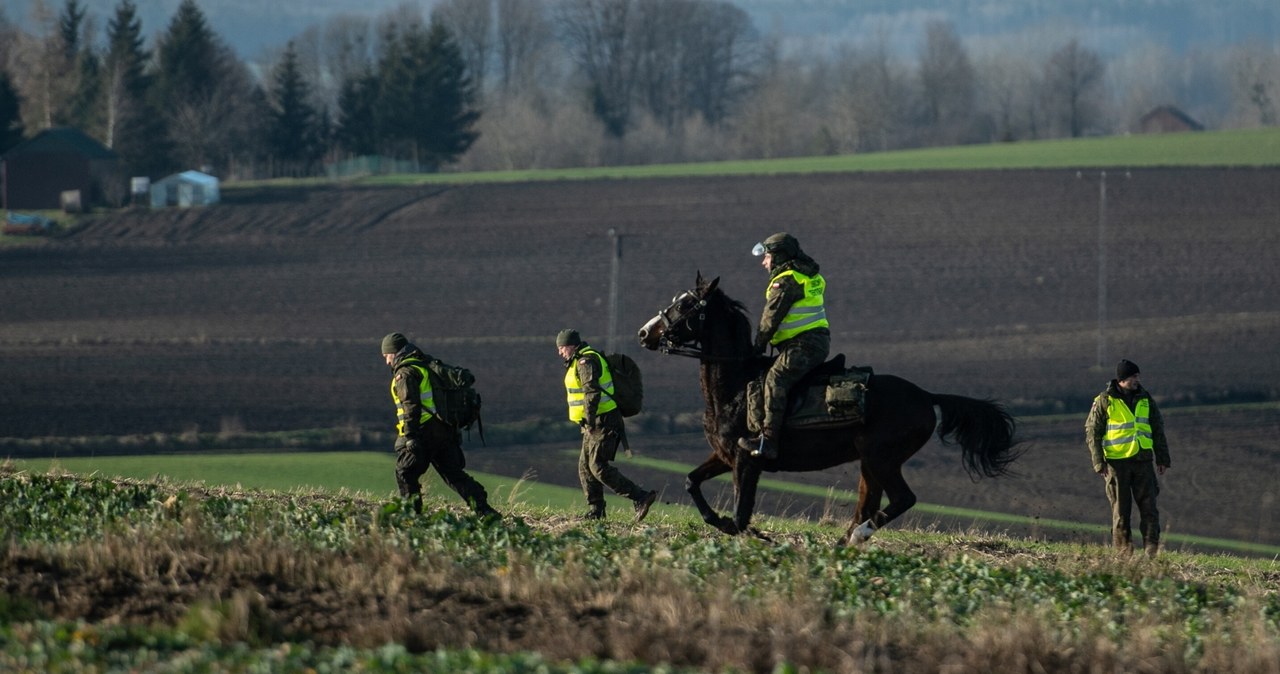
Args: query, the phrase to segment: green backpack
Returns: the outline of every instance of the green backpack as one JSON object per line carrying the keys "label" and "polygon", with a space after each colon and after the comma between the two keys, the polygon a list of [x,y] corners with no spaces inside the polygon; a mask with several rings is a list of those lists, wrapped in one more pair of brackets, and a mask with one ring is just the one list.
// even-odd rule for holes
{"label": "green backpack", "polygon": [[431,381],[436,407],[436,414],[444,423],[462,429],[468,429],[474,424],[478,424],[480,435],[483,441],[483,430],[481,418],[481,396],[474,387],[475,377],[467,368],[453,366],[436,359],[430,359],[427,364],[428,371],[433,375]]}
{"label": "green backpack", "polygon": [[613,380],[614,390],[613,400],[622,416],[627,417],[636,416],[643,408],[643,386],[641,372],[635,361],[627,355],[620,353],[612,353],[605,356]]}

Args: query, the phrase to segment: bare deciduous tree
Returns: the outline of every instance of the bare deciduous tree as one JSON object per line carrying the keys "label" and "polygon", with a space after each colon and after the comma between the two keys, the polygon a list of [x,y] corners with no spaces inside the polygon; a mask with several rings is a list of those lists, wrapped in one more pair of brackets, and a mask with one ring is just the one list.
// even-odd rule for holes
{"label": "bare deciduous tree", "polygon": [[634,39],[633,10],[638,3],[633,0],[563,0],[558,6],[558,23],[567,49],[583,75],[593,111],[611,136],[620,137],[624,135],[630,122],[633,90],[638,63],[638,51],[631,46]]}
{"label": "bare deciduous tree", "polygon": [[1039,97],[1034,94],[1038,80],[1035,70],[1027,59],[1000,53],[980,60],[977,66],[980,109],[991,125],[990,141],[1007,142],[1035,138],[1039,125],[1036,118],[1040,115]]}
{"label": "bare deciduous tree", "polygon": [[1246,127],[1259,126],[1273,126],[1280,122],[1280,55],[1263,45],[1252,44],[1239,47],[1233,51],[1228,61],[1229,75],[1232,84],[1231,105],[1231,118],[1235,124]]}
{"label": "bare deciduous tree", "polygon": [[434,14],[443,22],[453,36],[461,52],[466,69],[477,92],[485,92],[485,78],[489,70],[493,42],[494,22],[491,0],[444,0],[434,9]]}
{"label": "bare deciduous tree", "polygon": [[1098,54],[1080,45],[1078,40],[1073,39],[1064,46],[1052,54],[1045,65],[1044,80],[1045,109],[1054,128],[1072,137],[1080,137],[1087,131],[1094,128],[1101,122],[1100,115],[1104,93],[1103,82],[1105,68]]}
{"label": "bare deciduous tree", "polygon": [[976,85],[975,72],[966,50],[952,24],[933,20],[926,27],[926,36],[920,52],[919,75],[925,128],[923,138],[929,145],[963,143],[975,140],[972,131]]}
{"label": "bare deciduous tree", "polygon": [[541,87],[541,81],[548,71],[553,69],[551,62],[554,54],[555,32],[549,18],[545,12],[543,3],[526,0],[497,0],[496,37],[496,59],[500,90],[510,94],[520,94],[533,91]]}

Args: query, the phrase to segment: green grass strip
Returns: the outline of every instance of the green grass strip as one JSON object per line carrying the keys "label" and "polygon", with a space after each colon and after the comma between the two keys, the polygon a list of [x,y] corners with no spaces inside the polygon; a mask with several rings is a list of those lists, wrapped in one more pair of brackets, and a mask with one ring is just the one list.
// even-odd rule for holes
{"label": "green grass strip", "polygon": [[[403,174],[362,178],[357,182],[373,185],[455,184],[600,179],[619,179],[894,171],[1044,169],[1084,168],[1095,169],[1129,169],[1163,167],[1280,167],[1280,128],[1267,128],[1171,134],[1154,134],[973,145],[842,155],[634,166],[425,174]],[[323,184],[325,179],[277,182],[264,184]],[[247,186],[265,183],[239,183]]]}
{"label": "green grass strip", "polygon": [[[1110,526],[1082,523],[939,505],[918,501],[911,510],[945,517],[983,522],[1074,531],[1090,531],[1104,536],[1110,534]],[[1182,534],[1170,533],[1163,536],[1164,542],[1179,542],[1249,553],[1280,556],[1280,546]],[[827,488],[762,477],[759,482],[761,488],[773,491],[856,504],[856,498],[851,490],[828,490]],[[693,468],[689,465],[671,461],[640,457],[635,457],[629,460],[645,468],[686,475]],[[716,480],[731,481],[727,473]]]}

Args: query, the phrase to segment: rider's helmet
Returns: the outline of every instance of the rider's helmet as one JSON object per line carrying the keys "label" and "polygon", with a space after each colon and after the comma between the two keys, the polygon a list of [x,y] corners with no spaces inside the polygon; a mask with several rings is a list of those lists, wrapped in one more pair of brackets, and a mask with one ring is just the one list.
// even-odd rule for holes
{"label": "rider's helmet", "polygon": [[762,242],[756,244],[752,251],[754,256],[760,256],[770,252],[775,264],[780,264],[794,259],[800,255],[800,246],[796,238],[784,232],[780,232],[770,236]]}

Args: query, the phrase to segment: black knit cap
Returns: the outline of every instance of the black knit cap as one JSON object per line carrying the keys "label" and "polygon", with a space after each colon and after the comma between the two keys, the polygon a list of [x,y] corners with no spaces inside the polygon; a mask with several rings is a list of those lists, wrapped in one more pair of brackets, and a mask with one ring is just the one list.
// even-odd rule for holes
{"label": "black knit cap", "polygon": [[1121,359],[1117,365],[1116,370],[1116,377],[1117,381],[1122,381],[1140,373],[1138,365],[1133,362],[1126,359]]}
{"label": "black knit cap", "polygon": [[408,342],[405,336],[397,332],[393,332],[384,337],[381,344],[381,352],[384,354],[394,354],[399,352]]}

